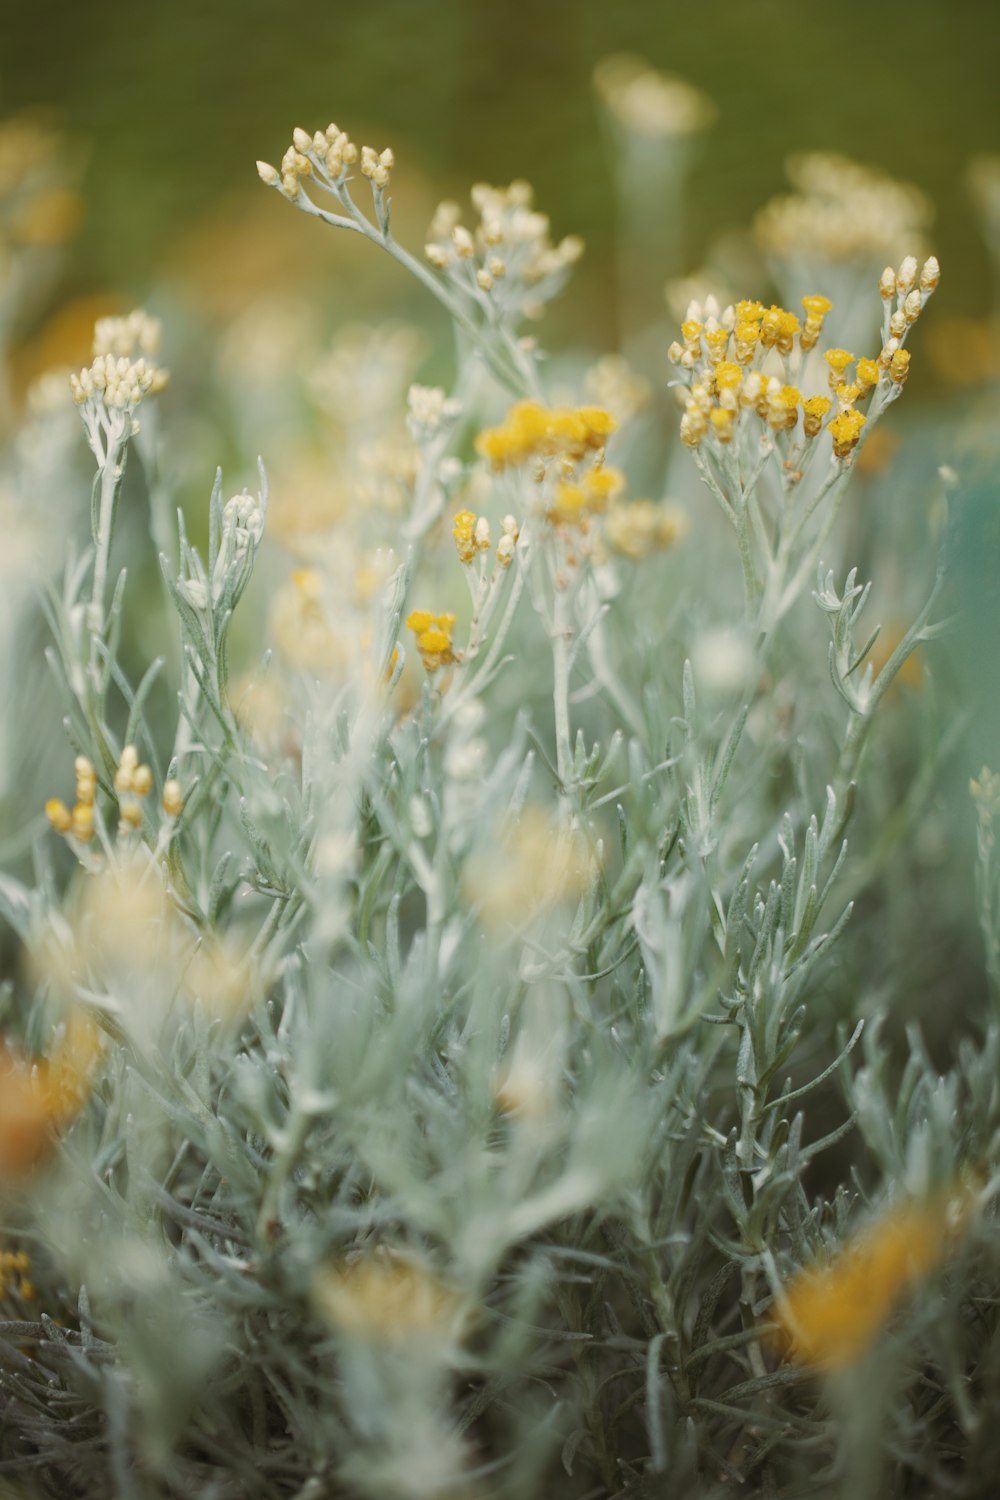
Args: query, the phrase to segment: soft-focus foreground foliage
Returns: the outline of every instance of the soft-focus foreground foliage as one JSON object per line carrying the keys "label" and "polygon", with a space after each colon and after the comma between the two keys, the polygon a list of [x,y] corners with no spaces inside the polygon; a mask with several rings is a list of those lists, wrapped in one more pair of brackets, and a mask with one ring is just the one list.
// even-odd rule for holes
{"label": "soft-focus foreground foliage", "polygon": [[[792,196],[769,205],[755,228],[783,307],[753,286],[717,300],[700,284],[646,374],[617,357],[552,364],[524,327],[563,286],[582,246],[553,238],[525,183],[472,189],[472,210],[441,204],[420,255],[395,242],[389,222],[392,152],[359,148],[333,124],[258,171],[294,208],[389,252],[447,310],[456,338],[452,388],[412,384],[421,351],[404,328],[349,333],[319,360],[275,314],[256,348],[290,347],[284,368],[228,350],[233,424],[249,436],[276,407],[299,452],[268,508],[267,453],[251,492],[214,484],[205,520],[174,521],[172,437],[158,428],[160,325],[143,313],[98,323],[90,368],[35,388],[5,457],[3,511],[20,562],[5,585],[7,868],[0,889],[8,957],[0,1049],[0,1474],[22,1493],[56,1497],[439,1500],[479,1497],[993,1494],[998,1455],[996,1174],[1000,1141],[1000,782],[987,768],[946,818],[939,781],[967,726],[935,638],[961,626],[962,484],[926,459],[910,473],[902,518],[886,459],[940,269],[923,242],[930,209],[918,192],[834,157],[798,158]],[[676,198],[711,106],[688,86],[615,58],[597,76],[626,203],[654,190]],[[0,160],[9,284],[19,296],[72,204],[65,152],[16,131]],[[945,1044],[914,970],[977,901],[987,960],[960,943]],[[46,674],[32,664],[32,576],[45,578]],[[74,399],[95,466],[89,532],[76,462]],[[168,397],[190,379],[180,343]]]}

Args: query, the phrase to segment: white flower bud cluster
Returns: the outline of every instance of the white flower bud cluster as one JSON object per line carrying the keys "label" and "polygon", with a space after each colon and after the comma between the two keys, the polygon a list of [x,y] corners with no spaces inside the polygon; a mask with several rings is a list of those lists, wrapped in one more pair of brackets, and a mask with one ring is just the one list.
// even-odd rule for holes
{"label": "white flower bud cluster", "polygon": [[548,216],[533,209],[533,190],[527,182],[516,181],[503,189],[480,183],[472,188],[471,200],[480,217],[474,232],[461,223],[461,207],[452,201],[441,202],[433,218],[425,247],[426,258],[437,269],[446,272],[467,290],[472,285],[499,305],[527,316],[537,316],[545,302],[561,288],[570,267],[582,256],[583,242],[576,236],[567,236],[557,244],[552,243]]}
{"label": "white flower bud cluster", "polygon": [[496,559],[498,564],[504,568],[508,568],[513,560],[519,535],[519,528],[516,519],[513,515],[507,514],[501,522],[502,534],[497,544]]}
{"label": "white flower bud cluster", "polygon": [[462,404],[456,398],[448,398],[443,388],[412,384],[408,392],[408,425],[415,438],[428,437],[438,432],[444,426],[454,422],[462,413]]}
{"label": "white flower bud cluster", "polygon": [[91,366],[70,377],[70,384],[74,400],[81,407],[89,402],[102,403],[106,408],[131,412],[149,392],[161,388],[155,383],[162,372],[142,358],[133,362],[127,356],[97,355]]}
{"label": "white flower bud cluster", "polygon": [[905,382],[910,355],[903,348],[906,336],[940,282],[940,264],[935,256],[928,257],[921,267],[913,255],[904,258],[897,271],[888,265],[881,274],[879,288],[885,311],[885,335],[878,361],[881,370],[888,373],[894,384],[901,385]]}
{"label": "white flower bud cluster", "polygon": [[301,191],[301,179],[316,175],[321,182],[342,185],[350,167],[360,160],[362,174],[371,181],[373,187],[382,190],[388,187],[394,160],[393,152],[388,148],[379,153],[369,146],[358,147],[334,122],[323,131],[317,131],[311,135],[299,126],[293,132],[293,138],[281,161],[280,170],[263,161],[256,162],[258,174],[265,184],[276,188],[291,201],[296,201]]}
{"label": "white flower bud cluster", "polygon": [[361,173],[372,182],[374,187],[384,190],[389,184],[391,170],[394,165],[394,155],[390,147],[379,153],[369,146],[363,146],[361,152]]}
{"label": "white flower bud cluster", "polygon": [[80,408],[92,451],[102,464],[110,452],[138,431],[139,424],[132,414],[145,396],[158,393],[168,384],[169,374],[152,359],[159,347],[161,324],[140,309],[135,309],[127,317],[100,319],[95,326],[92,365],[69,378],[73,399]]}
{"label": "white flower bud cluster", "polygon": [[934,213],[928,199],[916,188],[835,153],[814,152],[791,157],[785,169],[797,193],[772,199],[757,215],[753,230],[758,243],[765,252],[787,260],[792,256],[825,262],[880,259],[897,254],[901,245],[919,243]]}
{"label": "white flower bud cluster", "polygon": [[615,124],[635,135],[658,141],[691,135],[706,128],[716,117],[716,108],[706,94],[682,79],[658,71],[641,58],[624,53],[603,58],[594,69],[594,85],[597,93]]}
{"label": "white flower bud cluster", "polygon": [[259,498],[244,490],[227,501],[223,510],[223,536],[231,536],[239,553],[245,552],[251,542],[255,545],[259,543],[263,535],[264,523],[263,507]]}
{"label": "white flower bud cluster", "polygon": [[162,328],[160,320],[147,314],[143,309],[135,309],[125,317],[108,317],[99,319],[95,325],[92,354],[131,358],[135,355],[154,356],[159,352]]}
{"label": "white flower bud cluster", "polygon": [[244,490],[227,501],[223,507],[220,542],[211,583],[213,600],[217,604],[225,592],[227,578],[233,569],[242,567],[248,555],[256,549],[263,537],[266,506],[262,499]]}

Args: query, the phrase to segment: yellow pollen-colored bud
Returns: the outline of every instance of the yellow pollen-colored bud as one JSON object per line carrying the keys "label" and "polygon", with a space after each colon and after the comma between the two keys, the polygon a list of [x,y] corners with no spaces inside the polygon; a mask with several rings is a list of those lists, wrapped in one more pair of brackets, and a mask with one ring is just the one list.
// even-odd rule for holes
{"label": "yellow pollen-colored bud", "polygon": [[137,801],[126,801],[120,805],[120,821],[126,826],[133,829],[141,827],[143,819],[142,809]]}
{"label": "yellow pollen-colored bud", "polygon": [[831,309],[833,304],[828,298],[819,294],[813,294],[802,297],[801,301],[808,317],[822,320]]}
{"label": "yellow pollen-colored bud", "polygon": [[722,408],[714,408],[710,414],[710,418],[713,430],[718,441],[725,444],[731,442],[734,434],[735,416],[732,411]]}
{"label": "yellow pollen-colored bud", "polygon": [[835,457],[846,458],[857,444],[866,419],[863,413],[853,410],[840,412],[827,426],[833,441]]}
{"label": "yellow pollen-colored bud", "polygon": [[737,322],[759,323],[764,314],[764,307],[760,302],[752,300],[742,300],[737,302],[734,309]]}
{"label": "yellow pollen-colored bud", "polygon": [[816,396],[806,399],[803,403],[803,424],[806,437],[811,438],[816,437],[821,429],[823,419],[831,409],[832,403],[829,397],[823,396]]}
{"label": "yellow pollen-colored bud", "polygon": [[603,466],[593,470],[584,477],[583,487],[587,502],[592,509],[602,509],[607,502],[622,493],[625,484],[624,475],[614,466]]}
{"label": "yellow pollen-colored bud", "polygon": [[739,364],[733,361],[721,361],[715,369],[715,377],[716,385],[719,391],[731,390],[738,391],[742,385],[743,375]]}
{"label": "yellow pollen-colored bud", "polygon": [[864,357],[858,360],[856,368],[856,377],[864,388],[870,387],[878,381],[879,371],[877,362],[870,358]]}
{"label": "yellow pollen-colored bud", "polygon": [[60,834],[69,833],[73,825],[73,820],[69,809],[60,798],[50,798],[45,805],[45,814],[53,828]]}
{"label": "yellow pollen-colored bud", "polygon": [[430,627],[435,617],[427,610],[413,610],[407,617],[405,623],[407,627],[419,635]]}
{"label": "yellow pollen-colored bud", "polygon": [[422,652],[438,654],[442,653],[450,647],[450,638],[446,631],[435,625],[432,625],[418,637],[418,646]]}
{"label": "yellow pollen-colored bud", "polygon": [[464,563],[469,563],[474,559],[476,552],[476,543],[474,531],[476,520],[475,515],[466,509],[456,514],[453,521],[453,535],[460,560]]}
{"label": "yellow pollen-colored bud", "polygon": [[839,410],[846,410],[851,408],[859,397],[863,394],[863,388],[860,383],[854,382],[852,383],[841,383],[837,385],[835,392]]}
{"label": "yellow pollen-colored bud", "polygon": [[797,419],[797,408],[802,395],[796,387],[785,385],[776,390],[769,390],[767,394],[767,418],[769,426],[774,430],[786,430],[795,426]]}
{"label": "yellow pollen-colored bud", "polygon": [[180,782],[174,778],[170,778],[164,783],[162,797],[162,805],[164,813],[171,818],[179,817],[183,807],[184,801],[182,788]]}
{"label": "yellow pollen-colored bud", "polygon": [[76,838],[83,842],[87,842],[94,836],[94,810],[91,804],[77,803],[72,810],[71,817],[71,831]]}
{"label": "yellow pollen-colored bud", "polygon": [[907,378],[911,356],[908,350],[898,349],[891,357],[889,368],[890,379],[897,384],[902,385]]}
{"label": "yellow pollen-colored bud", "polygon": [[824,357],[832,373],[841,376],[854,359],[854,354],[842,348],[833,348],[825,352]]}
{"label": "yellow pollen-colored bud", "polygon": [[152,789],[153,781],[152,771],[148,765],[138,765],[133,775],[132,789],[137,797],[146,797]]}

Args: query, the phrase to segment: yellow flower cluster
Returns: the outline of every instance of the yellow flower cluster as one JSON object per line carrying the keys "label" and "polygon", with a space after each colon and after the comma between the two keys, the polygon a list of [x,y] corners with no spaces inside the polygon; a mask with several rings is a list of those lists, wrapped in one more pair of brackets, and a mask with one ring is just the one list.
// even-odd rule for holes
{"label": "yellow flower cluster", "polygon": [[657,551],[669,550],[685,535],[689,524],[686,512],[677,506],[660,504],[647,499],[640,499],[632,502],[615,504],[609,509],[604,525],[604,538],[611,550],[637,562]]}
{"label": "yellow flower cluster", "polygon": [[463,509],[454,516],[452,531],[460,561],[464,564],[470,564],[478,554],[489,550],[491,545],[490,527],[486,517],[477,517],[473,512]]}
{"label": "yellow flower cluster", "polygon": [[829,1371],[847,1367],[860,1357],[880,1333],[903,1295],[943,1262],[970,1217],[973,1199],[966,1189],[891,1210],[867,1231],[847,1243],[829,1265],[805,1268],[787,1285],[779,1306],[779,1337],[791,1344],[793,1356],[802,1363]]}
{"label": "yellow flower cluster", "polygon": [[372,1341],[444,1340],[461,1339],[470,1310],[464,1297],[421,1263],[380,1246],[375,1252],[323,1268],[313,1283],[313,1299],[318,1312],[343,1334]]}
{"label": "yellow flower cluster", "polygon": [[512,407],[502,423],[495,427],[484,429],[476,438],[476,450],[496,471],[519,466],[532,459],[564,458],[576,462],[589,452],[596,453],[602,450],[617,424],[609,412],[599,407],[547,408],[537,401],[525,400]]}
{"label": "yellow flower cluster", "polygon": [[432,674],[441,667],[455,661],[452,634],[456,617],[452,613],[433,614],[426,610],[412,610],[405,621],[406,625],[415,635],[417,648],[421,655],[425,669]]}
{"label": "yellow flower cluster", "polygon": [[96,800],[97,780],[94,766],[87,757],[80,755],[75,759],[75,803],[71,811],[60,798],[51,798],[46,802],[45,813],[52,827],[60,834],[69,835],[82,842],[89,842],[94,836],[94,808]]}
{"label": "yellow flower cluster", "polygon": [[81,1108],[89,1090],[91,1074],[101,1051],[100,1035],[91,1021],[74,1017],[67,1022],[49,1058],[31,1059],[0,1040],[0,1180],[23,1176],[40,1160],[52,1138],[53,1131],[67,1126]]}
{"label": "yellow flower cluster", "polygon": [[6,1297],[12,1288],[20,1299],[26,1301],[34,1300],[35,1288],[29,1277],[31,1266],[30,1258],[24,1250],[13,1251],[9,1250],[0,1250],[0,1298]]}
{"label": "yellow flower cluster", "polygon": [[[829,396],[804,396],[796,386],[783,383],[764,363],[772,352],[788,361],[798,352],[800,359],[817,345],[831,302],[819,294],[802,297],[805,320],[775,305],[766,310],[760,302],[744,301],[704,320],[690,316],[681,326],[682,340],[670,344],[669,359],[688,374],[690,382],[680,429],[682,442],[695,449],[709,436],[722,446],[734,441],[745,413],[752,411],[774,433],[796,429],[801,409],[803,438],[815,439],[834,402]],[[897,271],[887,267],[878,285],[886,308],[886,338],[878,359],[858,358],[851,351],[835,347],[825,353],[830,388],[836,401],[836,412],[828,424],[836,459],[847,460],[857,446],[868,416],[856,406],[884,380],[883,399],[890,399],[907,378],[910,356],[902,344],[941,277],[938,262],[931,256],[918,275],[916,259],[908,256]],[[895,311],[887,305],[896,298]]]}
{"label": "yellow flower cluster", "polygon": [[113,780],[114,789],[119,799],[119,809],[122,829],[133,829],[141,827],[143,818],[142,801],[149,793],[154,782],[149,765],[140,764],[137,749],[131,744],[123,748]]}
{"label": "yellow flower cluster", "polygon": [[598,462],[594,467],[587,470],[577,479],[560,479],[554,486],[553,500],[546,513],[546,518],[554,524],[579,525],[590,514],[602,514],[607,508],[609,503],[621,495],[624,489],[624,476],[618,469]]}

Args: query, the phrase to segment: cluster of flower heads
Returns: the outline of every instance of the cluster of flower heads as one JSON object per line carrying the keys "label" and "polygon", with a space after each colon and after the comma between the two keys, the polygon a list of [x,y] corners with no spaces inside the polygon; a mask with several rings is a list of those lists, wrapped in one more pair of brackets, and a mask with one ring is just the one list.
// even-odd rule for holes
{"label": "cluster of flower heads", "polygon": [[843,262],[862,260],[880,262],[899,253],[901,246],[919,244],[934,213],[928,199],[917,188],[837,154],[818,152],[792,156],[786,165],[787,176],[798,192],[773,199],[758,213],[754,223],[755,238],[765,252],[784,260]]}
{"label": "cluster of flower heads", "polygon": [[28,1253],[22,1249],[16,1251],[4,1249],[0,1251],[0,1299],[6,1297],[13,1290],[22,1301],[33,1301],[36,1294],[34,1286],[30,1279],[31,1263]]}
{"label": "cluster of flower heads", "polygon": [[[62,1027],[48,1057],[30,1058],[0,1038],[0,1179],[18,1178],[31,1171],[50,1147],[56,1131],[66,1127],[79,1112],[89,1092],[91,1075],[101,1051],[100,1035],[91,1021],[73,1015]],[[22,1260],[8,1261],[5,1270],[25,1274]]]}
{"label": "cluster of flower heads", "polygon": [[786,379],[794,364],[816,347],[831,303],[824,295],[802,297],[803,317],[782,308],[746,300],[720,311],[716,305],[692,305],[681,328],[682,342],[674,341],[668,352],[670,360],[687,374],[689,385],[680,430],[683,443],[697,449],[708,437],[723,447],[732,443],[755,415],[770,433],[797,430],[801,411],[803,440],[816,439],[828,414],[836,407],[828,426],[836,459],[848,459],[858,443],[868,415],[857,406],[882,384],[885,398],[892,399],[907,378],[910,355],[903,342],[941,278],[938,262],[931,256],[920,271],[914,258],[908,256],[896,271],[887,266],[878,285],[886,308],[883,345],[876,359],[861,357],[839,347],[825,352],[831,395],[806,395]]}
{"label": "cluster of flower heads", "polygon": [[436,269],[447,272],[452,282],[464,291],[489,297],[497,308],[530,317],[538,316],[546,302],[562,287],[567,273],[583,253],[583,241],[571,235],[554,244],[551,238],[549,217],[533,208],[533,190],[526,181],[516,181],[505,187],[476,184],[469,195],[480,220],[471,232],[461,221],[461,207],[451,200],[439,204],[428,231],[424,255]]}
{"label": "cluster of flower heads", "polygon": [[139,429],[133,413],[145,396],[158,393],[168,384],[169,373],[157,364],[154,357],[159,350],[160,322],[137,308],[126,317],[101,319],[95,325],[92,365],[69,377],[74,401],[80,407],[91,446],[98,455],[102,434],[114,443]]}
{"label": "cluster of flower heads", "polygon": [[528,399],[513,405],[500,425],[482,430],[476,440],[476,450],[497,472],[534,462],[536,479],[541,482],[552,477],[553,483],[547,492],[546,519],[556,524],[586,526],[589,515],[602,513],[624,488],[624,480],[619,470],[604,464],[604,446],[618,424],[608,411],[595,406],[550,408]]}
{"label": "cluster of flower heads", "polygon": [[[45,813],[55,831],[87,844],[94,838],[97,778],[94,766],[86,756],[78,755],[74,763],[75,781],[75,803],[71,810],[61,798],[50,798],[45,805]],[[140,762],[136,746],[128,745],[123,748],[113,779],[113,787],[119,802],[120,831],[124,833],[143,826],[143,802],[153,788],[153,775],[149,766]],[[176,818],[183,809],[183,793],[179,782],[172,778],[166,781],[163,788],[162,807],[168,817]]]}
{"label": "cluster of flower heads", "polygon": [[670,550],[685,536],[689,525],[687,514],[679,505],[658,503],[647,498],[611,505],[604,522],[603,538],[610,550],[633,561],[638,561],[654,553]]}
{"label": "cluster of flower heads", "polygon": [[[463,509],[454,515],[452,532],[460,561],[467,565],[491,550],[492,536],[488,517]],[[513,559],[519,534],[519,529],[515,516],[507,514],[500,525],[502,533],[498,541],[496,551],[496,563],[503,568],[509,567]]]}
{"label": "cluster of flower heads", "polygon": [[81,842],[89,842],[94,836],[94,812],[97,788],[96,772],[91,760],[80,754],[74,762],[75,780],[75,802],[72,809],[68,808],[65,802],[58,798],[49,799],[45,807],[46,816],[54,829],[60,834],[70,835]]}
{"label": "cluster of flower heads", "polygon": [[390,148],[379,152],[368,146],[358,147],[334,122],[323,131],[318,130],[312,135],[300,127],[294,129],[292,143],[282,157],[280,170],[263,161],[256,162],[258,173],[265,185],[276,187],[289,201],[295,201],[302,191],[302,179],[318,175],[322,183],[343,185],[352,167],[360,162],[360,171],[379,192],[388,188],[394,157]]}
{"label": "cluster of flower heads", "polygon": [[601,453],[617,425],[610,413],[598,406],[549,408],[534,400],[524,400],[511,407],[502,423],[480,432],[476,439],[476,451],[497,471],[521,466],[531,460],[559,459],[575,463],[590,454]]}
{"label": "cluster of flower heads", "polygon": [[846,1241],[830,1264],[804,1267],[787,1286],[779,1304],[778,1341],[790,1345],[797,1361],[830,1371],[854,1364],[881,1333],[898,1303],[952,1252],[971,1220],[975,1204],[974,1195],[964,1183],[949,1191],[939,1193],[927,1201],[894,1206],[862,1233]]}
{"label": "cluster of flower heads", "polygon": [[406,626],[414,633],[417,648],[421,656],[426,671],[431,674],[457,660],[453,646],[453,634],[456,618],[452,613],[435,614],[423,609],[415,609],[407,615]]}
{"label": "cluster of flower heads", "polygon": [[596,92],[615,123],[635,135],[659,141],[688,136],[704,129],[714,121],[717,111],[707,95],[682,79],[658,71],[641,58],[628,54],[616,54],[600,60],[593,75]]}

